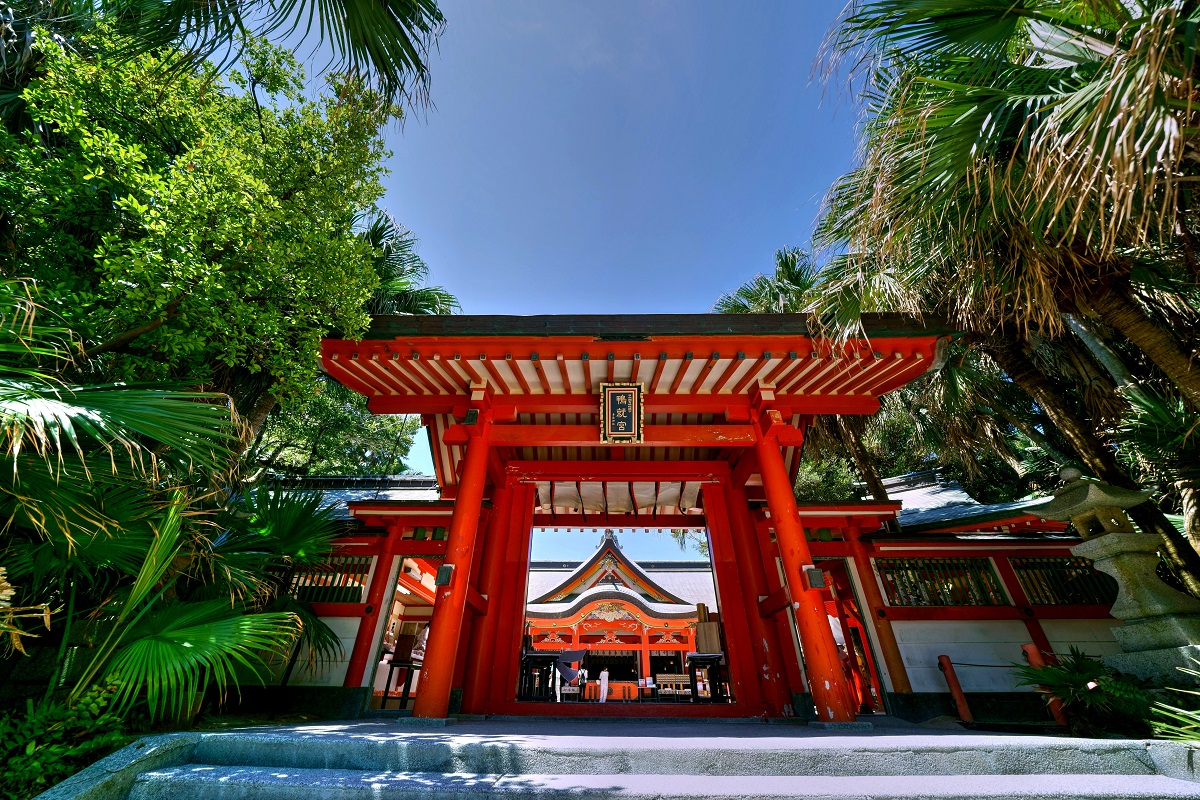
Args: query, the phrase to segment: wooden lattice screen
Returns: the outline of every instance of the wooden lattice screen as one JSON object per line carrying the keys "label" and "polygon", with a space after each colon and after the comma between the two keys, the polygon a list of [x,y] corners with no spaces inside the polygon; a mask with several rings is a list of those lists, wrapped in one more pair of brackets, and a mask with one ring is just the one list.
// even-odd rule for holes
{"label": "wooden lattice screen", "polygon": [[874,562],[884,587],[889,604],[896,606],[996,606],[1010,604],[988,558],[948,558],[876,558]]}
{"label": "wooden lattice screen", "polygon": [[374,556],[334,556],[322,563],[297,572],[292,579],[291,592],[297,599],[312,603],[364,603],[367,590],[367,579]]}
{"label": "wooden lattice screen", "polygon": [[1116,599],[1118,588],[1115,579],[1095,570],[1090,559],[1071,557],[1011,557],[1010,562],[1031,604],[1038,605],[1111,605]]}

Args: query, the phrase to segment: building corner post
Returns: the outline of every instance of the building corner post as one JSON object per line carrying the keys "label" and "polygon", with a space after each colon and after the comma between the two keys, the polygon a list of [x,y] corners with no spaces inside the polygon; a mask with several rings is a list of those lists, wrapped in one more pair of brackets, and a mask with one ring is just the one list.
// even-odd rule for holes
{"label": "building corner post", "polygon": [[386,608],[390,611],[393,592],[389,592],[389,579],[393,578],[392,569],[395,558],[394,539],[398,538],[398,532],[389,536],[377,556],[374,570],[369,585],[364,609],[349,660],[343,686],[349,688],[363,686],[372,653],[376,653],[379,643],[375,636],[380,617]]}
{"label": "building corner post", "polygon": [[844,536],[848,543],[852,562],[858,574],[868,611],[863,617],[870,618],[891,685],[892,691],[899,694],[912,694],[912,686],[890,620],[886,618],[886,606],[872,567],[869,554],[861,538],[861,528],[854,526],[846,527]]}

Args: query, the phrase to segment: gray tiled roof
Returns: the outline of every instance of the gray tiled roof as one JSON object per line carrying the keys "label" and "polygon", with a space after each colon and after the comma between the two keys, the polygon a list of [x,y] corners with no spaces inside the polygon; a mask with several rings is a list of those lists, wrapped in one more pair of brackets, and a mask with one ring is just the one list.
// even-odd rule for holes
{"label": "gray tiled roof", "polygon": [[902,501],[902,509],[898,517],[902,529],[907,532],[961,523],[981,523],[1027,513],[1036,514],[1036,508],[1046,502],[1048,498],[1037,498],[997,504],[981,504],[969,496],[956,481],[942,479],[933,469],[899,476],[882,481],[891,499]]}
{"label": "gray tiled roof", "polygon": [[396,476],[323,476],[280,480],[280,485],[286,488],[321,492],[325,503],[335,506],[337,519],[352,520],[347,504],[351,502],[378,500],[403,501],[437,501],[441,496],[434,476],[416,475]]}
{"label": "gray tiled roof", "polygon": [[975,522],[980,523],[1026,514],[1037,516],[1036,509],[1047,501],[1045,497],[1006,503],[961,505],[929,509],[899,514],[899,521],[903,530],[911,532],[918,529],[961,523]]}

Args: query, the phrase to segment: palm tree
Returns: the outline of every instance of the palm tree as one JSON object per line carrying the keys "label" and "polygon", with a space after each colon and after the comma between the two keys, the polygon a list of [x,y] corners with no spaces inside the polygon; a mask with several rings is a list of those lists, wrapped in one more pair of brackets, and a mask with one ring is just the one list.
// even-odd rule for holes
{"label": "palm tree", "polygon": [[[820,283],[820,268],[810,252],[792,246],[775,252],[775,270],[769,275],[760,273],[737,289],[718,298],[712,309],[714,313],[736,314],[771,313],[802,313],[811,304],[813,293]],[[819,417],[814,424],[828,437],[840,442],[852,458],[873,499],[885,501],[889,498],[874,463],[863,446],[864,421],[860,418],[836,415],[828,417]]]}
{"label": "palm tree", "polygon": [[769,275],[760,273],[734,291],[721,295],[712,308],[713,313],[730,314],[763,313],[802,313],[805,309],[806,298],[818,281],[819,267],[810,253],[799,248],[792,247],[779,250],[775,255],[775,270]]}
{"label": "palm tree", "polygon": [[75,356],[83,350],[70,331],[39,319],[40,309],[31,285],[18,281],[0,281],[0,460],[0,466],[9,477],[0,483],[0,512],[7,521],[27,524],[38,532],[67,531],[84,522],[104,528],[109,518],[89,499],[97,482],[134,475],[153,481],[165,467],[176,471],[216,467],[228,454],[233,438],[233,422],[227,396],[209,393],[183,392],[173,385],[79,384],[68,382],[63,376],[76,370]]}
{"label": "palm tree", "polygon": [[[84,637],[97,643],[70,700],[77,701],[98,681],[117,688],[117,707],[123,710],[144,698],[152,716],[179,716],[210,680],[223,692],[245,667],[254,672],[263,652],[286,648],[297,633],[294,613],[253,609],[226,596],[187,603],[176,592],[201,534],[183,521],[188,498],[180,489],[163,490],[162,486],[185,484],[193,471],[214,469],[227,462],[236,439],[228,397],[184,392],[170,386],[82,385],[65,381],[65,373],[76,372],[81,346],[69,330],[49,323],[28,283],[0,282],[0,466],[7,476],[0,485],[0,513],[6,521],[0,559],[13,583],[4,582],[6,607],[14,584],[24,603],[17,609],[42,608],[45,623],[51,622],[50,608],[65,606],[54,691],[68,643],[81,639],[71,626],[85,625]],[[0,620],[11,641],[20,642],[13,613],[5,612]]]}
{"label": "palm tree", "polygon": [[[1165,3],[1148,3],[1136,18],[1134,4],[978,3],[947,0],[918,4],[881,0],[852,7],[831,45],[874,69],[867,82],[868,113],[864,131],[864,164],[835,185],[817,237],[822,244],[843,250],[830,281],[833,304],[854,298],[842,321],[867,307],[949,315],[1039,405],[1092,473],[1121,486],[1134,484],[1100,434],[1104,420],[1086,417],[1036,361],[1041,345],[1069,327],[1063,312],[1096,316],[1123,335],[1193,409],[1200,409],[1200,371],[1190,364],[1189,344],[1196,334],[1188,310],[1194,297],[1195,264],[1189,264],[1191,215],[1186,191],[1175,185],[1192,167],[1174,148],[1183,148],[1188,114],[1177,93],[1192,79],[1175,69],[1184,62],[1172,48],[1177,13]],[[1187,565],[1193,590],[1200,588],[1200,561],[1157,508],[1147,503],[1130,513],[1140,526],[1163,535],[1166,548]],[[1086,349],[1070,336],[1063,350],[1086,369]],[[1091,401],[1108,390],[1104,379],[1087,385]]]}
{"label": "palm tree", "polygon": [[131,57],[173,46],[180,49],[187,63],[215,57],[226,64],[236,60],[247,37],[277,37],[296,43],[316,37],[316,45],[327,47],[333,55],[328,66],[337,71],[354,71],[370,78],[392,102],[422,105],[428,101],[429,79],[428,57],[445,22],[436,0],[232,0],[94,0],[88,3],[71,0],[0,0],[0,16],[7,30],[0,43],[0,112],[9,120],[19,108],[17,94],[37,72],[37,38],[42,34],[70,45],[79,33],[100,24],[109,24],[122,36],[121,53]]}
{"label": "palm tree", "polygon": [[413,233],[398,223],[390,215],[382,214],[374,219],[361,236],[375,251],[373,266],[381,284],[365,308],[371,315],[440,315],[457,313],[460,309],[457,299],[443,287],[426,285],[428,266],[415,251],[418,241]]}
{"label": "palm tree", "polygon": [[1181,400],[1164,398],[1150,387],[1131,387],[1125,391],[1134,412],[1122,421],[1118,434],[1123,456],[1155,477],[1168,483],[1179,494],[1184,518],[1184,531],[1195,548],[1200,545],[1200,419],[1186,410]]}
{"label": "palm tree", "polygon": [[945,0],[914,5],[903,0],[875,0],[852,6],[830,41],[830,49],[874,69],[868,81],[867,155],[851,205],[864,213],[853,225],[858,249],[885,259],[906,248],[913,228],[940,218],[942,234],[958,248],[959,285],[970,288],[958,313],[1058,331],[1063,311],[1097,315],[1142,350],[1195,409],[1200,411],[1200,371],[1190,361],[1195,332],[1161,324],[1151,289],[1195,282],[1200,275],[1192,246],[1195,217],[1191,181],[1199,177],[1195,159],[1196,121],[1191,100],[1197,72],[1187,34],[1200,11],[1165,0],[1065,4],[1051,0],[1016,3]]}

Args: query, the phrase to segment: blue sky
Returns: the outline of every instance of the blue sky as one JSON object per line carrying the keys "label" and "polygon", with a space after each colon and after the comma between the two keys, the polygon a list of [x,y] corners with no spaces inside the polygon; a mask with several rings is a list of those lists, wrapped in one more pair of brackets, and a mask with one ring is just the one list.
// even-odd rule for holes
{"label": "blue sky", "polygon": [[[442,0],[448,24],[431,63],[433,109],[392,132],[385,207],[417,235],[433,280],[457,294],[466,314],[705,312],[719,295],[772,266],[776,249],[807,244],[825,189],[852,164],[854,110],[834,90],[809,81],[818,47],[842,5],[840,0],[609,2]],[[569,558],[587,556],[595,545],[594,533],[548,533],[535,540],[535,558]],[[641,533],[621,539],[635,558],[679,558],[679,548],[665,537]],[[409,462],[418,471],[433,470],[423,435]]]}
{"label": "blue sky", "polygon": [[718,295],[771,266],[777,248],[806,244],[825,189],[852,163],[854,111],[845,100],[808,81],[819,45],[841,5],[840,0],[753,2],[554,2],[442,0],[448,24],[432,62],[433,109],[392,132],[386,208],[417,234],[434,280],[458,295],[467,314],[706,312]]}

